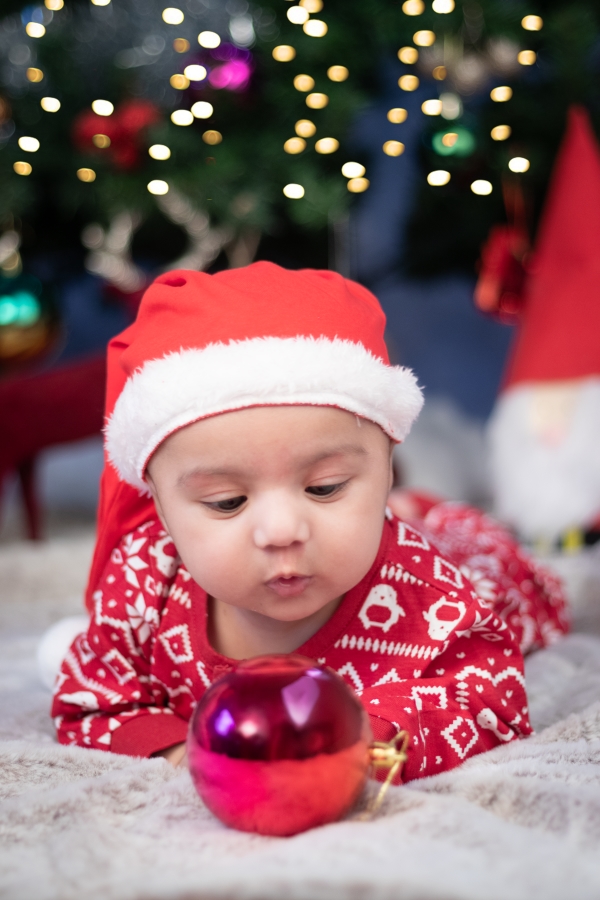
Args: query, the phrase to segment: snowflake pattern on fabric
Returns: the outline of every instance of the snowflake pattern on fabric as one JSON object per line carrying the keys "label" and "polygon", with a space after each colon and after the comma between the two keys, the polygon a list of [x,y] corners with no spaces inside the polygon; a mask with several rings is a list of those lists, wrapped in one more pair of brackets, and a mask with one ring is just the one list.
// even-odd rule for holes
{"label": "snowflake pattern on fabric", "polygon": [[[403,776],[405,780],[429,775],[454,767],[472,755],[530,733],[521,652],[550,643],[567,630],[566,608],[559,582],[532,561],[505,530],[487,516],[464,505],[444,503],[433,508],[422,522],[386,521],[378,555],[370,572],[344,599],[330,621],[297,651],[333,668],[360,698],[370,718],[375,738],[389,740],[402,727],[412,736]],[[94,609],[87,634],[78,636],[67,654],[55,686],[53,710],[60,742],[145,756],[184,740],[193,708],[214,679],[237,664],[213,651],[206,634],[207,598],[178,559],[174,545],[158,521],[150,521],[125,538],[114,551],[94,595]]]}

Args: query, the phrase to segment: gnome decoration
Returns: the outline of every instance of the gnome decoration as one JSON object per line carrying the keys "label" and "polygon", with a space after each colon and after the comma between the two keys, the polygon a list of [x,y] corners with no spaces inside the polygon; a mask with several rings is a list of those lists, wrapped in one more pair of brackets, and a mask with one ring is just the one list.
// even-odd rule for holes
{"label": "gnome decoration", "polygon": [[[528,263],[520,321],[501,392],[489,425],[492,475],[496,514],[514,528],[521,539],[543,554],[551,554],[568,583],[577,572],[578,585],[570,584],[576,608],[586,581],[588,594],[592,573],[600,618],[600,361],[600,151],[585,109],[574,107],[569,112],[566,135],[557,158],[534,252]],[[576,552],[580,558],[576,568],[567,561]]]}

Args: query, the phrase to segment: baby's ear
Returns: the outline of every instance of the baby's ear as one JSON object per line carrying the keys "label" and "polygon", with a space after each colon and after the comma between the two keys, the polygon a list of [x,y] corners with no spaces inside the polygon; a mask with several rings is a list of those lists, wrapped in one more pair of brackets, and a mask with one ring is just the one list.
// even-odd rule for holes
{"label": "baby's ear", "polygon": [[156,487],[148,471],[145,472],[144,479],[152,496],[157,513],[161,522],[168,534],[169,530],[165,520]]}

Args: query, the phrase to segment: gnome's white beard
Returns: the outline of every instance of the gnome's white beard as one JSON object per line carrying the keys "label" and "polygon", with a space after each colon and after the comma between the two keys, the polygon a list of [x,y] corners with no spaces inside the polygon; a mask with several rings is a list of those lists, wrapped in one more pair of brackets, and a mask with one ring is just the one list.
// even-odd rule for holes
{"label": "gnome's white beard", "polygon": [[489,425],[491,471],[496,515],[513,527],[526,539],[553,539],[570,527],[588,526],[600,513],[600,378],[595,377],[574,381],[520,385],[506,391],[498,400]]}

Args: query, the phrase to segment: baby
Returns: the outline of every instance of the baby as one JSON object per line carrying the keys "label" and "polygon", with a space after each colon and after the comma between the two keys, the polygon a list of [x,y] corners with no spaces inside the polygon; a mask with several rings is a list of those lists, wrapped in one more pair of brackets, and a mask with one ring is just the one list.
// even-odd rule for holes
{"label": "baby", "polygon": [[439,773],[477,753],[530,733],[521,652],[545,644],[566,630],[564,602],[557,582],[534,566],[505,531],[482,514],[465,506],[407,498],[412,520],[397,520],[388,506],[394,444],[405,439],[423,401],[412,372],[389,364],[383,337],[385,318],[377,300],[364,288],[329,271],[290,272],[265,262],[213,275],[179,270],[159,277],[144,295],[136,322],[110,343],[107,397],[106,464],[102,482],[98,539],[88,590],[89,628],[70,647],[56,682],[53,709],[60,742],[138,756],[162,755],[175,764],[185,763],[185,736],[194,706],[213,680],[243,659],[261,654],[298,652],[334,669],[362,699],[376,740],[389,740],[402,728],[411,734],[404,780]]}

